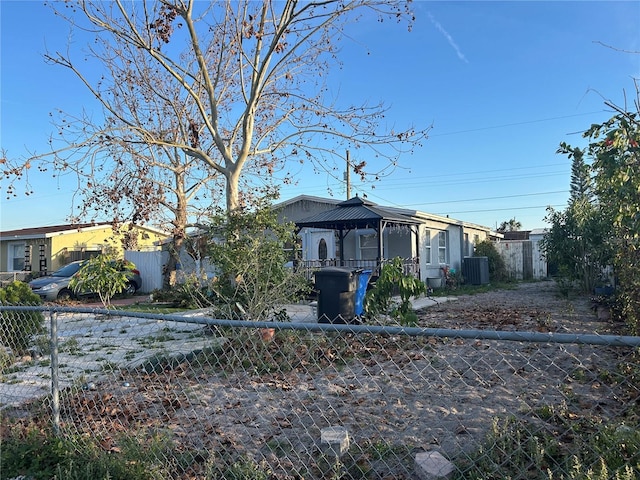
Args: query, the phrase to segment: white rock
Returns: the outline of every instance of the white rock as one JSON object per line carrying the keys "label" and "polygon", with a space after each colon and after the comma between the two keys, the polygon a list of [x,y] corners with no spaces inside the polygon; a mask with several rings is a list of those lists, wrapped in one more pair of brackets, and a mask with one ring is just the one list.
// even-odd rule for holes
{"label": "white rock", "polygon": [[438,452],[436,451],[419,452],[415,458],[415,467],[416,473],[421,480],[427,480],[446,479],[455,469],[454,465]]}
{"label": "white rock", "polygon": [[328,455],[339,457],[349,450],[349,435],[347,429],[344,427],[329,427],[321,429],[321,445],[323,452]]}

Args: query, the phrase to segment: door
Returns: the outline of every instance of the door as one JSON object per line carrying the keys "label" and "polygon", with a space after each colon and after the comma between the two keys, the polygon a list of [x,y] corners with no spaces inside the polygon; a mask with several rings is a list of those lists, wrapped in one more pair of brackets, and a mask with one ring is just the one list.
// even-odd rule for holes
{"label": "door", "polygon": [[319,231],[312,231],[309,235],[309,247],[306,251],[307,257],[305,260],[322,260],[320,261],[332,260],[336,258],[336,251],[335,236],[333,230],[323,230]]}

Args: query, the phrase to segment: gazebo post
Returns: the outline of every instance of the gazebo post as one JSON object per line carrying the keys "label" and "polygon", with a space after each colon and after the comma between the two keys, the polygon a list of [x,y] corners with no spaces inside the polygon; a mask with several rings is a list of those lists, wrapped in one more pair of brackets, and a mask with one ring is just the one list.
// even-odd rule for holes
{"label": "gazebo post", "polygon": [[383,246],[383,224],[382,220],[379,220],[378,223],[377,234],[378,232],[378,254],[377,263],[378,269],[381,269],[384,256],[383,253],[384,253]]}
{"label": "gazebo post", "polygon": [[416,255],[417,263],[417,278],[421,280],[421,267],[420,260],[421,256],[420,247],[420,232],[419,227],[415,226],[411,226],[411,231],[415,236]]}
{"label": "gazebo post", "polygon": [[341,226],[339,229],[339,240],[340,260],[340,266],[344,266],[344,236],[343,229]]}

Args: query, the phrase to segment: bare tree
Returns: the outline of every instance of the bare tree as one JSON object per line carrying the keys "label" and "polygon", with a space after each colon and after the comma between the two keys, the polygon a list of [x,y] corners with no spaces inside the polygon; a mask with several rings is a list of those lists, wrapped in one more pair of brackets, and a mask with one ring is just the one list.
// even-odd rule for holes
{"label": "bare tree", "polygon": [[[81,28],[96,39],[84,48],[82,57],[74,57],[71,51],[46,53],[46,60],[71,70],[100,104],[105,114],[99,118],[88,114],[73,117],[59,111],[58,132],[51,138],[51,152],[19,160],[5,159],[5,174],[12,178],[24,176],[27,168],[39,161],[39,169],[77,173],[82,201],[81,215],[98,214],[119,220],[171,222],[175,239],[174,252],[180,251],[186,229],[213,205],[223,203],[229,212],[251,202],[252,196],[277,193],[277,185],[294,181],[288,169],[292,163],[308,162],[333,175],[337,170],[336,161],[347,148],[369,148],[368,156],[384,160],[385,168],[395,166],[401,153],[409,152],[425,138],[428,130],[403,129],[396,131],[384,124],[385,104],[346,104],[338,97],[332,97],[326,82],[332,67],[339,66],[338,47],[349,24],[368,11],[375,13],[378,20],[412,21],[408,2],[395,0],[253,1],[197,2],[193,0],[121,1],[81,0],[50,4],[57,15],[66,19],[74,32]],[[380,175],[363,162],[350,166],[364,178]],[[9,183],[9,193],[13,193],[14,183]]]}

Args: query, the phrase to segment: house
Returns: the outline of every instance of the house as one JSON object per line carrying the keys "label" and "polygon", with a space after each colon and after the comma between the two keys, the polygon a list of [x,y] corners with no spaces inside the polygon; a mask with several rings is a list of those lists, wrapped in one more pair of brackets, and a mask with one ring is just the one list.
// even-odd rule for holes
{"label": "house", "polygon": [[405,259],[405,272],[416,276],[433,286],[440,286],[443,276],[443,268],[447,267],[461,272],[464,257],[473,255],[475,244],[486,239],[494,239],[501,236],[488,227],[410,209],[380,206],[357,196],[346,201],[301,195],[274,206],[280,221],[290,221],[297,225],[301,239],[301,263],[311,269],[327,265],[339,265],[376,270],[382,261],[398,257]]}
{"label": "house", "polygon": [[0,232],[0,272],[51,272],[72,261],[86,259],[109,250],[124,256],[124,250],[142,250],[156,247],[167,235],[151,228],[139,226],[123,227],[117,233],[110,223],[103,222],[30,228]]}

